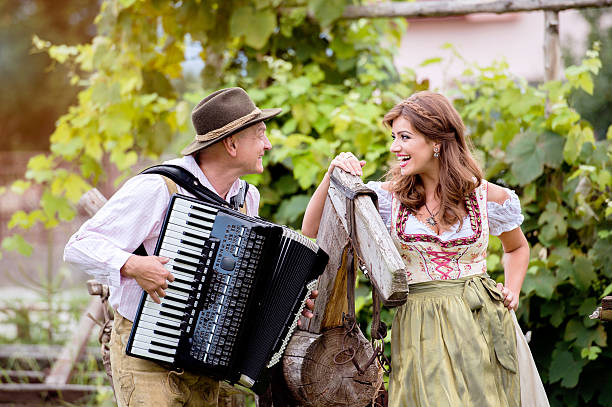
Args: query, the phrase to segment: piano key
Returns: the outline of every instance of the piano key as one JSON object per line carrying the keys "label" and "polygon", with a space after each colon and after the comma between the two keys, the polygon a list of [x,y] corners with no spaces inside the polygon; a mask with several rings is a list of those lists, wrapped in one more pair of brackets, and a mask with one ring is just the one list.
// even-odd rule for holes
{"label": "piano key", "polygon": [[[134,333],[145,337],[150,339],[148,340],[156,340],[159,342],[164,344],[164,346],[174,347],[174,348],[178,347],[179,340],[178,336],[180,336],[181,330],[175,330],[175,332],[159,331],[151,330],[149,326],[141,325],[139,321],[139,325]],[[143,339],[141,342],[145,341]],[[176,336],[169,336],[174,335]]]}
{"label": "piano key", "polygon": [[182,320],[183,316],[185,313],[182,311],[171,309],[166,307],[162,307],[162,305],[158,304],[151,300],[147,301],[146,300],[144,307],[155,311],[159,313],[163,311],[169,314],[176,316],[177,319]]}
{"label": "piano key", "polygon": [[169,347],[174,347],[174,348],[178,347],[179,340],[177,339],[166,337],[161,337],[149,335],[148,332],[153,332],[148,330],[143,330],[143,333],[137,332],[134,336],[134,340],[143,343],[151,343],[151,341],[156,341],[165,345]]}
{"label": "piano key", "polygon": [[169,251],[177,253],[182,252],[186,252],[186,256],[193,257],[189,255],[194,255],[196,259],[202,258],[202,251],[203,250],[181,244],[178,240],[170,238],[165,237],[161,245],[160,249],[165,249]]}
{"label": "piano key", "polygon": [[175,239],[180,242],[184,243],[186,242],[190,242],[197,245],[202,246],[206,243],[207,239],[203,238],[199,238],[193,237],[195,235],[191,233],[185,233],[184,231],[180,231],[178,227],[174,227],[170,228],[168,227],[164,235],[164,239],[171,238]]}
{"label": "piano key", "polygon": [[187,302],[189,297],[190,289],[187,293],[179,287],[178,291],[175,287],[175,284],[179,285],[178,284],[178,283],[173,282],[168,284],[168,288],[165,289],[166,297],[163,298],[173,297],[180,301],[181,302]]}
{"label": "piano key", "polygon": [[165,230],[164,236],[168,235],[179,240],[189,240],[200,245],[204,245],[208,241],[210,230],[204,235],[202,232],[189,228],[170,223],[168,223]]}
{"label": "piano key", "polygon": [[159,256],[171,258],[174,262],[179,264],[192,267],[197,268],[199,264],[197,260],[191,257],[185,256],[172,251],[167,250],[162,248],[159,252]]}
{"label": "piano key", "polygon": [[131,353],[137,355],[149,358],[156,360],[171,363],[175,362],[174,361],[174,357],[173,357],[162,355],[157,354],[149,352],[148,350],[133,346],[131,349]]}
{"label": "piano key", "polygon": [[211,222],[196,218],[195,216],[190,216],[184,213],[173,211],[169,218],[169,222],[177,225],[182,226],[200,231],[203,235],[208,234],[207,238],[210,234],[210,231],[212,231],[214,222]]}
{"label": "piano key", "polygon": [[180,330],[180,321],[159,321],[155,318],[147,315],[141,315],[140,320],[140,321],[144,321],[150,323],[157,324],[158,322],[162,322],[167,325],[172,325],[173,329]]}
{"label": "piano key", "polygon": [[176,210],[188,213],[197,212],[203,216],[205,216],[214,221],[216,214],[218,211],[216,208],[208,207],[191,202],[181,201],[176,201],[172,210]]}
{"label": "piano key", "polygon": [[159,326],[155,324],[145,321],[140,321],[138,325],[138,328],[143,328],[148,329],[155,332],[161,335],[167,335],[180,336],[180,330],[175,329],[171,329]]}
{"label": "piano key", "polygon": [[140,348],[154,354],[160,353],[167,357],[173,357],[176,353],[176,349],[172,349],[165,346],[160,346],[153,344],[149,344],[133,341],[132,344],[132,349]]}
{"label": "piano key", "polygon": [[193,289],[193,286],[189,284],[185,284],[181,282],[177,281],[176,282],[176,278],[174,282],[172,282],[168,283],[169,288],[178,288],[189,291],[190,293]]}
{"label": "piano key", "polygon": [[169,257],[170,261],[165,265],[169,267],[170,267],[174,270],[179,271],[185,273],[194,274],[197,270],[197,266],[194,266],[185,264],[175,261],[173,257]]}
{"label": "piano key", "polygon": [[168,316],[160,314],[160,311],[155,309],[147,308],[149,307],[144,307],[141,312],[141,316],[146,315],[155,318],[160,321],[169,322],[179,322],[179,324],[182,320],[182,315],[173,317]]}

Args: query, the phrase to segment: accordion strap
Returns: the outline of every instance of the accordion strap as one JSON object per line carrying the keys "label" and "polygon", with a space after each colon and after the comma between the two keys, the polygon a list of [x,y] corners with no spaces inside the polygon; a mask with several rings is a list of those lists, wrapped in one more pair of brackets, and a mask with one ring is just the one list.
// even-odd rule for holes
{"label": "accordion strap", "polygon": [[[176,165],[155,165],[144,170],[140,174],[158,174],[163,176],[171,196],[175,188],[171,189],[168,180],[172,181],[186,190],[200,200],[230,208],[233,207],[215,193],[200,183],[196,177],[184,168]],[[132,253],[141,256],[147,256],[148,254],[143,244],[142,244]],[[244,191],[244,196],[248,190],[248,182]],[[242,186],[239,194],[243,193]],[[241,201],[244,202],[244,197]]]}

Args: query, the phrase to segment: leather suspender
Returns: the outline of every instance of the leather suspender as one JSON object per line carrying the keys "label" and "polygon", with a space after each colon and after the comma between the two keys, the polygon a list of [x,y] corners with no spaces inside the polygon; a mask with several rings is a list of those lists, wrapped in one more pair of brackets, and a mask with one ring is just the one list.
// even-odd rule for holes
{"label": "leather suspender", "polygon": [[[200,200],[234,209],[246,214],[246,210],[245,201],[249,186],[247,182],[241,183],[240,190],[237,195],[231,198],[229,203],[200,183],[200,181],[192,174],[181,166],[173,165],[155,165],[144,170],[140,174],[157,174],[162,175],[166,183],[170,195],[177,192],[176,185],[179,185]],[[148,254],[142,243],[132,254],[147,256]]]}

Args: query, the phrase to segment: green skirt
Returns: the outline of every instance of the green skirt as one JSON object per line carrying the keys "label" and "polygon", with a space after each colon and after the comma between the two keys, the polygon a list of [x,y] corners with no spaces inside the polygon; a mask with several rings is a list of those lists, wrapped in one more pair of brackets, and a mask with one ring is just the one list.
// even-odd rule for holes
{"label": "green skirt", "polygon": [[454,280],[425,282],[411,285],[407,303],[398,309],[392,327],[392,369],[389,386],[389,406],[450,407],[470,406],[477,407],[508,406],[520,406],[520,389],[516,349],[515,331],[510,312],[503,306],[503,298],[494,281],[485,274]]}

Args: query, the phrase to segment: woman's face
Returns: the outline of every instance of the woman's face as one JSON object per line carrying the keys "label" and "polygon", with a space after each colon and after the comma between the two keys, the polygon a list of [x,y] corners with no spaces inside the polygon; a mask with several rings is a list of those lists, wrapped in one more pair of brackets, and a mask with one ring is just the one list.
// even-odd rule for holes
{"label": "woman's face", "polygon": [[401,170],[401,174],[405,176],[412,175],[429,174],[433,175],[437,174],[439,167],[438,159],[433,157],[435,143],[427,139],[413,128],[410,121],[401,116],[392,121],[392,135],[393,141],[390,147],[390,151],[396,155]]}

